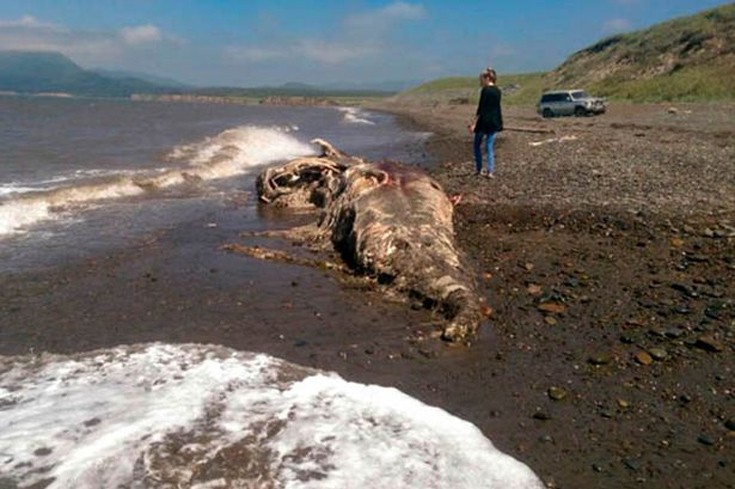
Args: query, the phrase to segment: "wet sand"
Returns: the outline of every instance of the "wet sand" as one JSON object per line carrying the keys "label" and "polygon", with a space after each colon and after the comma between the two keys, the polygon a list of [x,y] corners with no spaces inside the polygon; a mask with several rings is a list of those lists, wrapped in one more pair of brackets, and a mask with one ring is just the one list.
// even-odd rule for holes
{"label": "wet sand", "polygon": [[[409,122],[436,132],[426,157],[436,163],[430,171],[450,193],[464,196],[455,211],[458,243],[475,266],[494,314],[470,349],[432,339],[439,320],[432,313],[386,297],[372,287],[346,281],[330,270],[261,261],[221,250],[225,243],[257,244],[307,254],[289,242],[241,235],[243,213],[235,205],[201,221],[160,232],[119,251],[69,264],[0,278],[0,355],[45,351],[65,353],[147,341],[214,343],[242,350],[265,352],[307,366],[336,371],[348,380],[391,386],[476,424],[500,449],[527,463],[550,487],[655,488],[735,487],[733,455],[735,406],[735,167],[733,106],[684,106],[674,113],[665,106],[619,106],[602,117],[540,120],[530,110],[508,108],[505,116],[508,129],[498,140],[498,178],[492,181],[473,177],[469,137],[463,128],[474,107],[415,103],[390,106]],[[285,227],[311,219],[269,213],[273,227]]]}

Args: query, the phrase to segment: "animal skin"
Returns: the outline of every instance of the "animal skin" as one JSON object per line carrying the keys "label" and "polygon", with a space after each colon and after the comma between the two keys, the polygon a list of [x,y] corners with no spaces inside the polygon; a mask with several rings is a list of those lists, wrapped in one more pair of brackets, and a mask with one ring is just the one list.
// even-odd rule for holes
{"label": "animal skin", "polygon": [[260,200],[266,204],[290,207],[317,207],[323,209],[316,233],[323,239],[328,239],[346,263],[356,271],[371,277],[399,292],[420,300],[428,307],[438,310],[446,320],[441,337],[448,341],[469,343],[476,334],[479,326],[489,310],[477,289],[474,272],[467,267],[455,245],[453,222],[453,203],[438,183],[418,168],[390,162],[371,163],[343,154],[324,141],[314,140],[322,149],[322,156],[293,160],[283,165],[266,169],[259,177],[256,184]]}

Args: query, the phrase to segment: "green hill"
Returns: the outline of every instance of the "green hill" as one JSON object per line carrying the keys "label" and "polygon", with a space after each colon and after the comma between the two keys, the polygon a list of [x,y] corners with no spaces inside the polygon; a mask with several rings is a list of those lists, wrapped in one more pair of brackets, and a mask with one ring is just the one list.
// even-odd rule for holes
{"label": "green hill", "polygon": [[[550,72],[518,75],[506,75],[500,72],[498,83],[504,93],[504,104],[535,104],[543,90],[558,88],[584,88],[593,94],[615,99],[640,102],[730,100],[735,98],[735,4],[729,4],[688,17],[679,18],[656,25],[648,29],[609,37],[573,54],[557,68]],[[432,81],[401,93],[398,97],[404,101],[439,100],[457,103],[476,103],[478,83],[476,76],[444,78]]]}
{"label": "green hill", "polygon": [[165,91],[166,87],[135,78],[111,78],[83,69],[61,54],[53,52],[34,52],[0,51],[0,91],[10,91],[24,94],[47,93],[67,93],[75,95],[110,97],[126,97],[134,93],[159,93]]}
{"label": "green hill", "polygon": [[545,76],[546,87],[582,86],[599,95],[638,101],[735,99],[735,4],[729,4],[691,16],[674,19],[654,26],[648,29],[610,37],[573,54],[560,66]]}

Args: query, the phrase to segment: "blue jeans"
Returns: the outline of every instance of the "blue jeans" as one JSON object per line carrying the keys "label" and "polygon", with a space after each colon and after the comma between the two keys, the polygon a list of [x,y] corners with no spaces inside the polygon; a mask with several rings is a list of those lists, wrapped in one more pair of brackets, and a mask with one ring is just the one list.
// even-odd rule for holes
{"label": "blue jeans", "polygon": [[476,172],[481,172],[483,164],[482,151],[482,144],[484,138],[485,140],[485,152],[487,156],[487,169],[491,174],[494,170],[494,143],[497,132],[495,132],[484,134],[479,132],[474,134],[474,151],[476,167]]}

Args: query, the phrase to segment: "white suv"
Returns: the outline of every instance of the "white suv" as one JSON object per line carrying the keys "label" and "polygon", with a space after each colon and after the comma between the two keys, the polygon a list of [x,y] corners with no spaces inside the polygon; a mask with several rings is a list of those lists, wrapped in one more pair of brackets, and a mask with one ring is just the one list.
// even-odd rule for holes
{"label": "white suv", "polygon": [[544,117],[551,117],[565,115],[585,116],[592,114],[600,114],[606,112],[606,107],[604,99],[592,97],[583,90],[557,90],[543,93],[537,107],[538,113]]}

